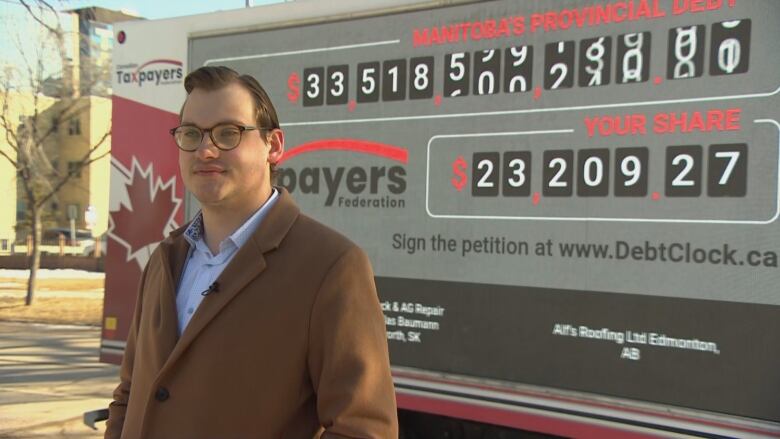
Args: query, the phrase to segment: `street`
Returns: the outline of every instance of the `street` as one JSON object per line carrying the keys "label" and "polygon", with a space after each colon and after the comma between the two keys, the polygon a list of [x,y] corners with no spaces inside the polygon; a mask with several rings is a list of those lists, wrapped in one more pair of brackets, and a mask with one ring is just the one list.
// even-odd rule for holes
{"label": "street", "polygon": [[96,327],[0,322],[0,438],[102,438],[105,422],[97,423],[98,431],[93,431],[82,423],[83,412],[107,407],[118,378],[118,366],[98,363],[98,354],[100,330]]}

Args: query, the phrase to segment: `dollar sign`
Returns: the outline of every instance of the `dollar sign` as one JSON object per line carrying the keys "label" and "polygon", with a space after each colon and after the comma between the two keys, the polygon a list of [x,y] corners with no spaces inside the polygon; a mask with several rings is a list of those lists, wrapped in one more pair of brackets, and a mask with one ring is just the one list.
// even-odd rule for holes
{"label": "dollar sign", "polygon": [[467,176],[465,170],[468,166],[466,161],[460,154],[452,164],[452,169],[455,176],[451,179],[451,183],[456,190],[461,191],[465,185],[467,181]]}
{"label": "dollar sign", "polygon": [[290,91],[289,91],[287,95],[288,99],[291,103],[296,103],[298,99],[300,91],[299,87],[300,85],[300,79],[297,73],[294,72],[289,75],[287,84]]}

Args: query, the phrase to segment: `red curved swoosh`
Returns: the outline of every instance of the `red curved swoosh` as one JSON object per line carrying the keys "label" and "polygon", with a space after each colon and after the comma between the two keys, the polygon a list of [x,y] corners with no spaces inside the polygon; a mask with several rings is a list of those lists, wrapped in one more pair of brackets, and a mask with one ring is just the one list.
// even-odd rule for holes
{"label": "red curved swoosh", "polygon": [[182,66],[182,62],[180,61],[168,59],[159,59],[155,60],[152,60],[145,63],[137,68],[136,71],[137,72],[144,68],[146,66],[155,63],[163,63],[172,64],[180,66]]}
{"label": "red curved swoosh", "polygon": [[408,151],[404,148],[392,145],[356,139],[324,139],[303,144],[286,151],[282,158],[276,163],[279,164],[292,158],[299,155],[311,152],[325,150],[335,150],[350,151],[379,156],[403,163],[408,163]]}

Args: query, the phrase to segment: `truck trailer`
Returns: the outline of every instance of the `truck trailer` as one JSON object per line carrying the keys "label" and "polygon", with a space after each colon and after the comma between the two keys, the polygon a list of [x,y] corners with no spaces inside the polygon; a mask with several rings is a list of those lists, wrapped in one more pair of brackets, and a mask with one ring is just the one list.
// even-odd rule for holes
{"label": "truck trailer", "polygon": [[158,242],[196,215],[199,204],[183,187],[170,128],[178,126],[186,73],[204,65],[224,65],[257,78],[275,103],[287,143],[278,178],[306,212],[357,242],[371,258],[386,328],[403,437],[483,437],[494,426],[495,437],[514,437],[511,429],[548,435],[597,438],[696,437],[780,437],[780,270],[780,174],[780,2],[769,0],[600,0],[476,1],[336,0],[327,2],[298,1],[169,19],[121,22],[114,26],[112,152],[106,289],[100,356],[102,362],[120,363],[142,270]]}

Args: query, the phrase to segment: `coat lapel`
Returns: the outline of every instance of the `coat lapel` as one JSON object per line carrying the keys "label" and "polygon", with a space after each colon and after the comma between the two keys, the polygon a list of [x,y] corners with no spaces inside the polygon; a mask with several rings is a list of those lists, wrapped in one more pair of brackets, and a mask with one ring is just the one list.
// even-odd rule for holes
{"label": "coat lapel", "polygon": [[[299,209],[285,189],[279,187],[280,197],[249,240],[237,252],[217,279],[218,290],[205,297],[172,350],[160,373],[162,374],[171,367],[188,347],[229,302],[267,268],[264,254],[277,248],[299,215]],[[173,322],[177,321],[174,289],[173,296]],[[176,332],[174,323],[174,336]]]}
{"label": "coat lapel", "polygon": [[164,281],[159,295],[160,305],[159,303],[160,315],[156,325],[157,333],[157,364],[162,367],[170,356],[177,342],[178,336],[178,315],[176,305],[176,292],[178,284],[189,250],[189,244],[181,236],[187,227],[183,227],[171,234],[172,239],[161,242],[161,259]]}

